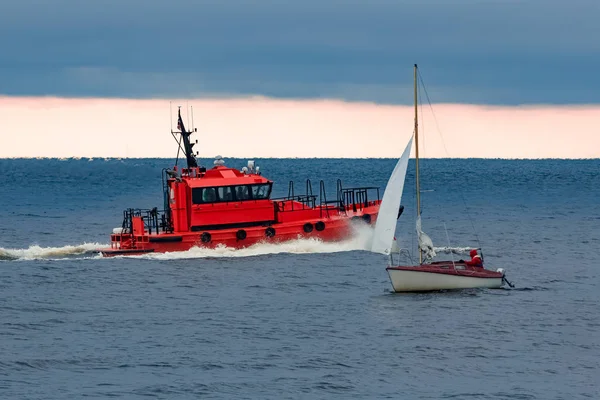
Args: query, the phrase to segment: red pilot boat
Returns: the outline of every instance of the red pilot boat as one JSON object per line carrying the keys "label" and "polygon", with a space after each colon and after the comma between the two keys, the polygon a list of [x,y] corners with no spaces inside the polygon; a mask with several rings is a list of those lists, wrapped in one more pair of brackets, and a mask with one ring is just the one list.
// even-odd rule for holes
{"label": "red pilot boat", "polygon": [[185,251],[197,246],[213,248],[220,245],[236,248],[246,247],[260,242],[278,242],[302,238],[316,238],[326,241],[338,241],[349,237],[353,234],[352,225],[357,221],[369,224],[375,223],[381,201],[378,187],[343,188],[340,180],[337,181],[337,195],[335,200],[327,201],[324,182],[320,181],[319,196],[313,195],[311,182],[307,179],[305,195],[295,195],[293,182],[289,183],[288,196],[276,199],[270,198],[273,182],[263,176],[252,160],[241,170],[225,166],[222,158],[218,155],[212,168],[203,167],[198,164],[192,148],[194,144],[190,139],[191,131],[186,130],[179,110],[178,117],[178,131],[172,131],[185,155],[188,168],[163,169],[164,209],[143,210],[130,208],[124,211],[122,226],[114,229],[110,237],[110,248],[98,249],[103,256],[134,255],[156,252]]}

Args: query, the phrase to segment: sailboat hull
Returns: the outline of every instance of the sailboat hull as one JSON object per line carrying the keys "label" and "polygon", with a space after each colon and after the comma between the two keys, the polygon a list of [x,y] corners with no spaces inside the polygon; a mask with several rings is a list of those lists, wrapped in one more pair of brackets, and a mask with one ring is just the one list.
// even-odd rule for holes
{"label": "sailboat hull", "polygon": [[414,292],[444,290],[450,290],[474,288],[501,288],[504,283],[504,272],[500,271],[492,271],[480,268],[467,267],[463,265],[445,264],[430,264],[418,266],[404,266],[390,267],[386,268],[395,292]]}

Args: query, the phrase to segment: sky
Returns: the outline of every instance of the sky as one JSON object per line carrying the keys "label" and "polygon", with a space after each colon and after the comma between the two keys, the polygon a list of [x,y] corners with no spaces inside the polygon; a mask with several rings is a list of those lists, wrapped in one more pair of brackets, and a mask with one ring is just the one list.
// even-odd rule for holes
{"label": "sky", "polygon": [[[349,113],[362,116],[367,133],[385,124],[378,119],[392,110],[398,113],[387,139],[392,142],[407,135],[403,106],[412,104],[412,64],[418,63],[431,102],[447,108],[454,104],[454,122],[440,127],[458,143],[479,141],[488,124],[506,138],[515,132],[536,138],[544,132],[527,130],[523,126],[547,128],[542,118],[551,117],[554,126],[567,126],[586,139],[599,132],[593,118],[600,116],[600,2],[596,0],[436,0],[380,0],[350,1],[328,0],[169,0],[109,0],[84,2],[79,0],[9,0],[0,2],[0,108],[0,158],[21,155],[23,149],[4,147],[21,145],[10,131],[20,120],[38,128],[40,120],[56,122],[65,111],[55,107],[60,98],[78,100],[60,104],[85,108],[88,122],[115,131],[134,122],[138,126],[154,112],[168,115],[169,100],[219,111],[205,114],[197,128],[207,137],[219,118],[227,120],[235,107],[250,107],[242,117],[253,120],[225,134],[235,137],[263,135],[266,126],[280,126],[278,113],[294,104],[305,128],[323,129],[318,132],[293,131],[297,134],[324,136],[335,141],[343,136]],[[536,156],[600,157],[600,149],[595,151],[582,143],[578,149],[562,146],[564,133],[552,129],[554,136]],[[64,120],[60,129],[46,123],[44,141],[77,134],[82,127]],[[500,107],[505,116],[482,125],[480,132],[454,132],[491,116],[488,107]],[[155,124],[148,124],[146,135],[160,141],[171,136]],[[527,157],[532,151],[509,152],[498,148],[489,155]],[[58,156],[58,150],[39,150],[23,156]],[[493,150],[500,137],[493,136],[480,144]],[[90,146],[71,147],[72,156],[83,155]],[[346,104],[343,111],[327,115],[339,101]],[[125,114],[120,111],[131,100],[138,104]],[[161,156],[163,149],[149,149],[145,156]],[[114,151],[102,151],[94,156],[117,156]],[[385,156],[388,150],[382,149],[367,156]],[[123,138],[136,147],[133,135]],[[347,156],[338,149],[329,156]],[[444,156],[444,152],[431,151],[432,156]],[[266,152],[277,157],[278,148]],[[255,132],[244,127],[260,125]],[[105,113],[120,116],[107,119]]]}
{"label": "sky", "polygon": [[[191,128],[191,113],[186,113],[186,103],[193,108],[193,125],[199,130],[191,136],[202,159],[216,156],[261,158],[270,157],[399,158],[413,132],[414,110],[412,106],[351,102],[336,100],[295,100],[262,98],[182,100],[174,102],[170,119],[171,104],[167,100],[28,98],[0,98],[0,125],[2,132],[17,132],[11,135],[0,135],[0,157],[121,157],[161,157],[176,158],[177,146],[169,132],[176,127],[177,104],[181,102],[184,122]],[[600,158],[600,135],[597,128],[600,107],[580,106],[492,106],[453,104],[435,104],[432,108],[422,107],[419,132],[421,158]],[[26,120],[27,135],[21,128]]]}

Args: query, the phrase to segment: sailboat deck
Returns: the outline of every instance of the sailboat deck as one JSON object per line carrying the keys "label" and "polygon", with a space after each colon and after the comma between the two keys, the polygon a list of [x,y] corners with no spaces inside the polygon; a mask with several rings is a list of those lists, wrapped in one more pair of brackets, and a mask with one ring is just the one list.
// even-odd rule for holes
{"label": "sailboat deck", "polygon": [[429,264],[424,264],[416,266],[392,266],[385,268],[388,270],[399,270],[420,272],[461,276],[465,276],[477,278],[501,278],[504,274],[501,272],[493,271],[478,267],[474,267],[461,263],[453,263],[450,261],[442,261]]}

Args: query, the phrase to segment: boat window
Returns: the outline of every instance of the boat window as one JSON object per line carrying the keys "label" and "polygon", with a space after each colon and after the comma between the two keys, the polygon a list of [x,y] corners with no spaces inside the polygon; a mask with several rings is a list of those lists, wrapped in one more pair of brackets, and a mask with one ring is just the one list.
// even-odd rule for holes
{"label": "boat window", "polygon": [[196,188],[192,188],[192,204],[200,204],[220,202],[269,199],[271,190],[271,184],[265,184],[229,186],[218,187]]}
{"label": "boat window", "polygon": [[218,187],[218,190],[219,200],[223,202],[227,202],[232,201],[234,200],[233,195],[233,187]]}
{"label": "boat window", "polygon": [[266,183],[268,184],[264,184],[252,185],[252,198],[256,200],[259,199],[268,199],[270,194],[270,184]]}
{"label": "boat window", "polygon": [[202,197],[203,188],[193,188],[192,191],[192,203],[195,204],[199,204],[203,203],[203,195]]}
{"label": "boat window", "polygon": [[217,200],[215,188],[192,188],[192,200],[193,204],[211,203]]}
{"label": "boat window", "polygon": [[236,199],[239,201],[245,200],[249,200],[250,199],[248,186],[245,185],[235,186]]}
{"label": "boat window", "polygon": [[203,202],[208,203],[214,202],[217,200],[215,188],[204,188],[203,195],[202,200],[203,198]]}

